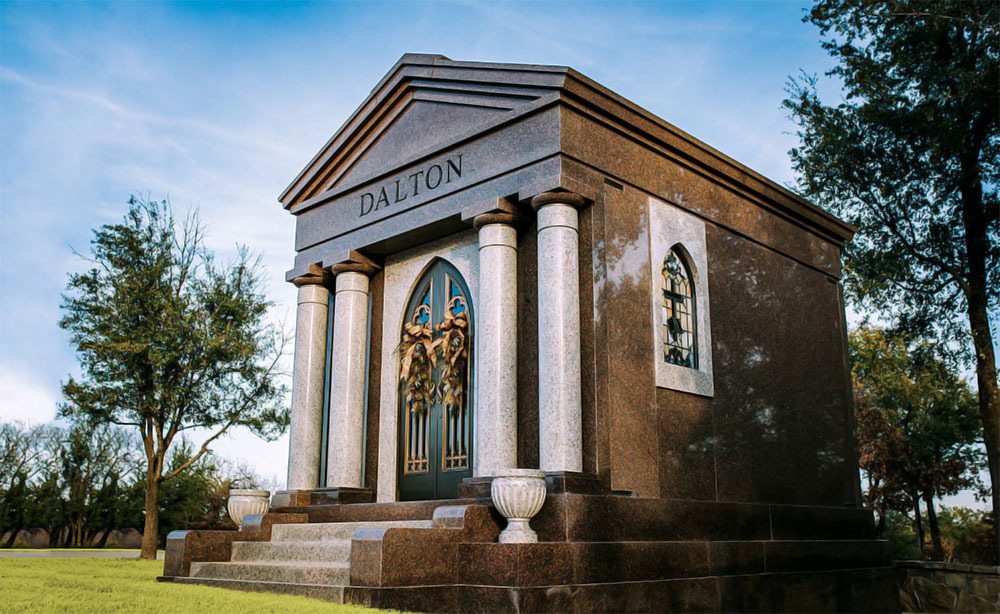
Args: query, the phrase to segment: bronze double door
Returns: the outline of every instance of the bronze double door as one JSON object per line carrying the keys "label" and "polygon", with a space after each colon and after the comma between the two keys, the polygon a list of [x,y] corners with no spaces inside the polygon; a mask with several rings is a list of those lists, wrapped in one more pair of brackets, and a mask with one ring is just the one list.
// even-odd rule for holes
{"label": "bronze double door", "polygon": [[455,498],[462,479],[472,476],[473,417],[472,413],[473,347],[474,320],[469,290],[460,273],[447,261],[439,259],[430,265],[418,282],[407,306],[399,350],[400,354],[398,454],[398,487],[400,500],[421,500]]}

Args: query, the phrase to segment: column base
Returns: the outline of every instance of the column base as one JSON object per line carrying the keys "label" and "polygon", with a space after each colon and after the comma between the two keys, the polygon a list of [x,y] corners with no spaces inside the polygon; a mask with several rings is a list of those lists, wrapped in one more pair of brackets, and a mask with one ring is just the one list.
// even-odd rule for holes
{"label": "column base", "polygon": [[[546,472],[546,482],[547,494],[588,494],[593,495],[612,494],[609,485],[600,479],[597,474],[577,472],[559,471],[557,472]],[[458,494],[459,498],[491,498],[491,484],[494,477],[488,476],[479,476],[465,479],[459,486]],[[613,494],[627,496],[632,493],[617,492]]]}
{"label": "column base", "polygon": [[279,508],[302,507],[314,505],[346,504],[361,503],[371,503],[375,501],[374,489],[366,488],[334,487],[332,488],[308,489],[299,489],[278,491],[273,495],[270,506],[272,511]]}

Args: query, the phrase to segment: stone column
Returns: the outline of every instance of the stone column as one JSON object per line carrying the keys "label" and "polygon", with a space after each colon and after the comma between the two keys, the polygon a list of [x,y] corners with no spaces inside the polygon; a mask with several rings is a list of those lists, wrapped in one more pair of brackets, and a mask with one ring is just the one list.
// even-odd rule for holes
{"label": "stone column", "polygon": [[364,265],[342,264],[334,266],[335,289],[330,400],[327,469],[327,488],[362,488],[363,480],[365,393],[366,339],[368,326],[369,272]]}
{"label": "stone column", "polygon": [[294,280],[298,290],[295,345],[293,364],[293,385],[290,418],[290,429],[287,490],[318,488],[322,436],[324,381],[328,317],[329,291],[324,285],[323,271],[316,266],[310,273]]}
{"label": "stone column", "polygon": [[477,306],[476,397],[475,424],[476,438],[474,470],[476,476],[491,476],[495,470],[517,468],[517,232],[513,226],[514,216],[508,213],[488,213],[474,218],[474,227],[478,230],[479,248],[479,302]]}
{"label": "stone column", "polygon": [[539,387],[539,437],[540,469],[549,472],[582,472],[582,416],[581,389],[579,268],[578,259],[578,208],[584,205],[584,199],[577,194],[548,192],[535,197],[530,201],[537,212]]}

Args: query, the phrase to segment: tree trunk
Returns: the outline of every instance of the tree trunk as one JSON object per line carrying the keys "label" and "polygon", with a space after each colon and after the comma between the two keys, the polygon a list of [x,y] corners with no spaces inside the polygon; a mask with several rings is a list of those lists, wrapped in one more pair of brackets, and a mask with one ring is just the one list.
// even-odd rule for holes
{"label": "tree trunk", "polygon": [[153,471],[148,471],[145,498],[145,519],[140,558],[145,559],[155,559],[158,540],[158,516],[159,512],[158,497],[160,481],[158,476],[153,475]]}
{"label": "tree trunk", "polygon": [[878,515],[877,532],[877,536],[880,540],[884,533],[886,522],[885,514],[885,510],[883,508]]}
{"label": "tree trunk", "polygon": [[7,541],[3,544],[2,548],[11,548],[15,542],[18,534],[23,528],[23,524],[19,524],[12,527],[10,536]]}
{"label": "tree trunk", "polygon": [[981,115],[974,120],[968,138],[968,147],[962,159],[959,180],[968,264],[968,275],[966,295],[969,321],[975,353],[980,414],[984,428],[984,437],[992,490],[994,533],[996,538],[998,562],[1000,562],[1000,392],[998,388],[996,362],[988,313],[989,299],[987,276],[987,257],[991,242],[988,232],[990,217],[983,199],[980,157],[986,138],[988,116]]}
{"label": "tree trunk", "polygon": [[100,539],[96,539],[96,533],[95,535],[95,539],[92,547],[101,549],[104,548],[110,534],[113,529],[111,528],[107,528],[102,532]]}
{"label": "tree trunk", "polygon": [[925,549],[924,546],[924,533],[919,504],[919,498],[915,496],[913,499],[914,501],[914,509],[915,519],[914,523],[919,554],[923,560],[924,556]]}
{"label": "tree trunk", "polygon": [[997,374],[992,335],[989,325],[985,302],[985,291],[982,304],[977,304],[973,311],[973,302],[970,297],[969,305],[970,311],[970,326],[972,330],[976,357],[976,368],[980,413],[984,428],[984,437],[991,483],[994,526],[994,530],[998,545],[997,557],[1000,557],[1000,395],[998,391]]}
{"label": "tree trunk", "polygon": [[927,508],[929,529],[932,542],[932,550],[930,554],[932,560],[943,560],[943,551],[938,523],[933,503],[933,497],[929,494],[925,494],[924,499]]}

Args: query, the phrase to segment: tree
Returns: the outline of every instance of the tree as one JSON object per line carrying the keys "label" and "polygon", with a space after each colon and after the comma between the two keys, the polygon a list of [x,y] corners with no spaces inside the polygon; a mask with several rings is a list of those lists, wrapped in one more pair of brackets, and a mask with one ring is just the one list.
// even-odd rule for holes
{"label": "tree", "polygon": [[0,490],[8,488],[18,475],[23,474],[26,480],[31,481],[56,462],[60,443],[63,434],[60,428],[47,425],[28,427],[22,423],[0,423]]}
{"label": "tree", "polygon": [[60,470],[56,467],[49,467],[41,477],[41,481],[32,489],[31,496],[32,508],[29,508],[30,520],[29,526],[45,529],[48,536],[48,548],[60,546],[67,523],[66,504],[64,496],[64,486],[61,479]]}
{"label": "tree", "polygon": [[32,510],[32,486],[36,479],[57,468],[62,433],[60,429],[45,425],[36,426],[30,428],[18,423],[2,423],[0,427],[0,527],[11,532],[3,547],[10,547],[15,543],[17,535],[22,529],[31,527],[34,521]]}
{"label": "tree", "polygon": [[92,529],[100,534],[100,539],[94,539],[93,548],[104,548],[113,530],[125,528],[128,517],[134,502],[127,499],[129,493],[123,476],[117,469],[106,474],[99,489],[92,493],[91,514],[90,521]]}
{"label": "tree", "polygon": [[66,500],[65,506],[69,529],[68,544],[81,548],[87,543],[93,532],[103,527],[106,533],[113,528],[114,514],[108,514],[107,499],[112,493],[108,491],[110,484],[117,483],[122,473],[128,471],[134,452],[132,433],[121,428],[108,425],[98,426],[85,422],[73,427],[69,432],[60,452],[63,484]]}
{"label": "tree", "polygon": [[[270,303],[263,294],[260,261],[240,246],[235,260],[220,266],[205,247],[203,229],[196,215],[189,215],[178,229],[169,204],[131,197],[122,223],[105,225],[94,232],[88,271],[71,275],[63,298],[61,327],[68,330],[82,367],[82,379],[69,378],[62,390],[68,402],[60,407],[61,415],[100,424],[108,422],[138,429],[145,458],[144,524],[141,558],[154,558],[157,545],[160,485],[182,474],[208,451],[210,444],[234,427],[241,426],[269,440],[286,430],[290,418],[284,403],[286,390],[277,367],[287,336],[266,321]],[[211,434],[189,460],[175,467],[166,467],[168,450],[179,436],[192,429],[210,429]]]}
{"label": "tree", "polygon": [[861,233],[845,248],[845,279],[848,296],[862,310],[875,311],[893,319],[895,327],[921,333],[932,332],[964,349],[972,346],[977,379],[979,412],[984,428],[995,515],[1000,511],[1000,403],[991,319],[1000,307],[1000,208],[997,189],[1000,184],[1000,4],[993,0],[819,0],[804,19],[815,24],[825,38],[822,45],[838,63],[827,75],[840,79],[847,97],[834,107],[823,104],[816,90],[817,78],[808,76],[791,81],[784,104],[800,127],[801,146],[790,151],[800,189],[811,199],[855,225]]}
{"label": "tree", "polygon": [[996,545],[993,541],[994,534],[991,515],[980,510],[956,507],[954,508],[943,508],[940,516],[943,539],[945,546],[945,560],[984,565],[991,565],[995,563]]}
{"label": "tree", "polygon": [[945,554],[933,499],[968,489],[983,490],[978,475],[984,465],[980,445],[982,429],[979,421],[976,400],[968,386],[938,354],[934,346],[863,326],[851,333],[849,340],[862,468],[868,481],[866,500],[878,513],[880,534],[889,510],[905,513],[912,509],[918,545],[924,548],[924,533],[920,510],[921,501],[925,504],[933,548],[930,554],[935,559]]}

